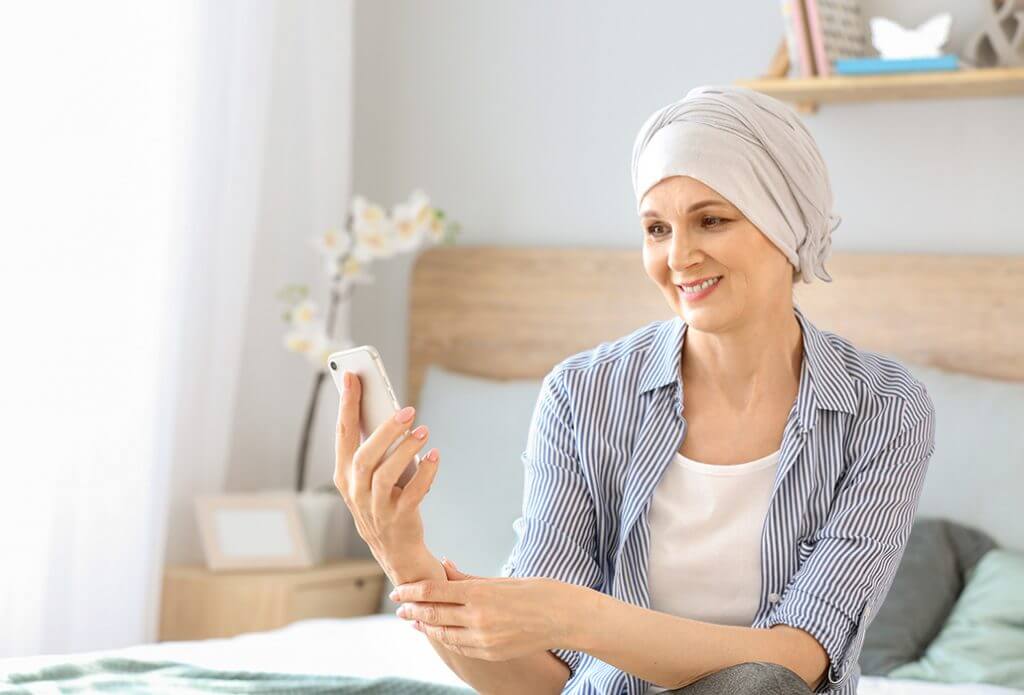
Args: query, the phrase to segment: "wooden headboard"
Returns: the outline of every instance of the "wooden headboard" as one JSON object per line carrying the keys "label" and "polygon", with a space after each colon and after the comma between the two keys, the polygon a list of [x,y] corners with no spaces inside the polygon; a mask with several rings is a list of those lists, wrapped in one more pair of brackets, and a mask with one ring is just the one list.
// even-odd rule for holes
{"label": "wooden headboard", "polygon": [[[413,268],[410,290],[407,393],[411,404],[417,404],[427,365],[437,364],[453,371],[496,379],[541,378],[562,358],[621,336],[646,323],[674,316],[659,291],[645,274],[639,248],[624,250],[592,248],[433,246],[419,255]],[[1002,379],[1024,380],[1024,255],[1000,256],[834,252],[825,264],[835,282],[797,283],[794,300],[817,326],[845,336],[860,348],[885,353],[910,362]]]}

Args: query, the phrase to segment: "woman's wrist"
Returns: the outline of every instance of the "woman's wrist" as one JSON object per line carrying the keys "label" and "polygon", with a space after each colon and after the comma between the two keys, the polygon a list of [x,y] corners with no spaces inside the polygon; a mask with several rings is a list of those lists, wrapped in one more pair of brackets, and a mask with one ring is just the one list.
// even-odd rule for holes
{"label": "woman's wrist", "polygon": [[430,579],[446,579],[447,575],[439,560],[432,555],[424,544],[407,550],[375,553],[386,574],[394,586]]}
{"label": "woman's wrist", "polygon": [[586,587],[573,584],[565,584],[568,594],[563,604],[567,609],[564,614],[564,631],[563,644],[556,645],[557,648],[569,649],[574,651],[587,652],[595,648],[603,623],[603,615],[607,608],[608,596],[599,591]]}

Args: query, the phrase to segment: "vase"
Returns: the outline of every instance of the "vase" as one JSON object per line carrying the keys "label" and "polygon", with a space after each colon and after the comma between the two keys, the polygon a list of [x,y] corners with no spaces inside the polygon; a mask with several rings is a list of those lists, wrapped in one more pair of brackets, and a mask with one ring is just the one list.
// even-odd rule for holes
{"label": "vase", "polygon": [[328,540],[329,533],[339,505],[343,506],[343,502],[337,492],[331,492],[312,490],[307,490],[295,494],[310,552],[310,558],[314,565],[322,565],[329,555]]}

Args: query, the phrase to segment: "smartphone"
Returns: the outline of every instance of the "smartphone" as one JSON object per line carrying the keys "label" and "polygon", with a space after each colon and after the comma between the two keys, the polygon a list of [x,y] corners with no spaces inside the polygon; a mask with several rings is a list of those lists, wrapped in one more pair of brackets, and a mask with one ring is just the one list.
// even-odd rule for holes
{"label": "smartphone", "polygon": [[[329,371],[340,395],[344,392],[343,371],[351,372],[359,376],[362,389],[360,403],[360,418],[361,440],[365,439],[382,424],[393,416],[402,407],[391,384],[378,351],[372,345],[363,345],[330,354],[328,358]],[[395,484],[403,489],[418,467],[421,459],[418,453],[413,453],[413,459],[399,477]],[[402,436],[389,446],[382,459],[387,458],[410,433],[411,429],[407,428]]]}

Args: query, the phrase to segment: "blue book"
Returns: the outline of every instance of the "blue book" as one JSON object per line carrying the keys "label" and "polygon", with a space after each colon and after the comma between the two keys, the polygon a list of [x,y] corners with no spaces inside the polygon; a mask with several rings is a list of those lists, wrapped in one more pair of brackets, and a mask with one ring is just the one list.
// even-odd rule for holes
{"label": "blue book", "polygon": [[888,59],[877,57],[861,57],[837,59],[834,63],[834,72],[838,74],[868,74],[931,71],[944,71],[960,69],[958,56],[954,54],[946,54],[941,56],[932,58],[920,58]]}

